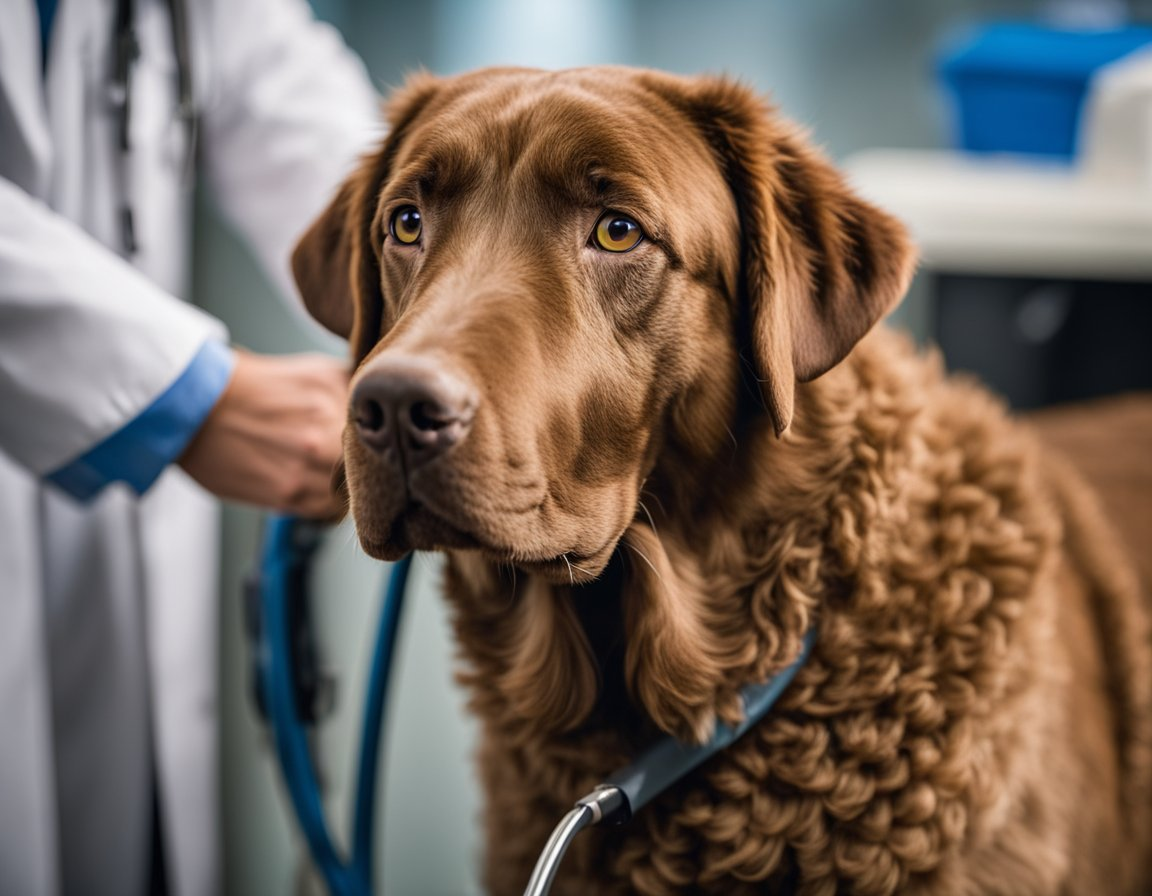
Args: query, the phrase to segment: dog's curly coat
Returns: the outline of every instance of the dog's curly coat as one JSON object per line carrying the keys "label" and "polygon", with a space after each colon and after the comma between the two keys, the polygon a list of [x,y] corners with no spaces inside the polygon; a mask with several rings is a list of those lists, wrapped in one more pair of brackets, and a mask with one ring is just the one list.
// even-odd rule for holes
{"label": "dog's curly coat", "polygon": [[[414,546],[448,548],[448,588],[474,710],[484,722],[480,766],[488,797],[486,882],[491,893],[520,893],[548,832],[573,801],[662,731],[700,740],[716,720],[739,718],[738,689],[792,661],[809,626],[819,633],[812,656],[769,717],[736,744],[668,791],[625,829],[594,830],[573,845],[555,893],[1147,893],[1152,799],[1152,657],[1141,583],[1088,490],[978,386],[945,377],[939,363],[883,329],[856,343],[905,288],[911,256],[899,225],[852,197],[831,169],[748,91],[729,83],[615,69],[555,74],[497,70],[444,81],[421,77],[393,104],[393,133],[303,240],[294,261],[304,297],[315,316],[351,341],[361,380],[399,353],[427,352],[475,383],[484,403],[467,441],[436,462],[436,481],[359,443],[354,408],[346,444],[348,487],[364,547],[386,558]],[[468,199],[496,175],[463,169],[472,156],[502,154],[479,137],[492,121],[510,122],[499,146],[518,141],[499,183],[528,207],[513,173],[528,167],[534,132],[559,121],[579,135],[586,115],[605,117],[621,107],[632,122],[631,140],[656,157],[661,139],[675,146],[653,179],[676,205],[677,164],[725,189],[695,194],[710,230],[679,232],[675,207],[647,230],[667,256],[638,256],[628,273],[598,268],[591,287],[573,286],[570,265],[605,264],[599,256],[486,258],[512,286],[495,285],[462,261],[488,225]],[[570,399],[581,419],[564,429],[554,407],[539,415],[570,438],[534,432],[553,501],[579,509],[573,536],[559,507],[515,539],[493,510],[431,522],[418,515],[447,495],[472,503],[474,479],[498,490],[505,479],[490,447],[515,425],[498,414],[511,400],[500,340],[523,338],[528,365],[541,363],[537,345],[572,296],[603,300],[602,281],[645,311],[613,312],[614,340],[658,343],[649,364],[633,362],[640,409],[594,385],[595,401]],[[400,202],[421,204],[430,231],[419,257],[389,242],[386,214]],[[622,517],[582,500],[580,487],[612,481]],[[741,384],[741,358],[749,358],[764,404]],[[525,323],[488,294],[514,292]],[[587,388],[557,360],[556,383]],[[591,325],[575,316],[564,322],[579,340]],[[539,409],[530,384],[521,384],[524,407]],[[495,338],[481,324],[494,317],[505,325]],[[547,293],[547,312],[522,296]],[[528,191],[552,184],[539,170]],[[428,310],[440,304],[470,324]],[[563,569],[578,543],[582,563]]]}

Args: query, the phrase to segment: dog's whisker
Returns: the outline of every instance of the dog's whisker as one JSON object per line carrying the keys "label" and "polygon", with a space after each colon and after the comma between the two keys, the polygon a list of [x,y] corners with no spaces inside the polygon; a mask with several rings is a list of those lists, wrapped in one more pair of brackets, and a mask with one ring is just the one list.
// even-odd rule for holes
{"label": "dog's whisker", "polygon": [[501,573],[507,572],[510,578],[509,587],[507,591],[507,601],[505,607],[507,609],[511,609],[515,602],[518,584],[518,568],[512,558],[496,561]]}
{"label": "dog's whisker", "polygon": [[659,497],[656,493],[643,491],[642,494],[646,497],[654,501],[659,509],[663,517],[668,517],[667,511]]}
{"label": "dog's whisker", "polygon": [[433,575],[436,571],[436,565],[433,555],[423,551],[418,551],[414,553],[415,561],[426,571]]}
{"label": "dog's whisker", "polygon": [[666,588],[667,586],[660,572],[646,555],[638,548],[631,544],[624,542],[626,546],[642,558],[653,572],[659,582]]}
{"label": "dog's whisker", "polygon": [[645,515],[654,533],[658,534],[657,528],[652,515],[643,500],[639,500],[638,505]]}
{"label": "dog's whisker", "polygon": [[739,451],[739,444],[737,438],[729,426],[725,422],[724,426],[725,430],[730,438],[732,442],[734,451]]}
{"label": "dog's whisker", "polygon": [[353,525],[346,528],[344,535],[344,541],[343,545],[345,549],[351,546],[355,547],[359,542],[356,529],[354,525]]}

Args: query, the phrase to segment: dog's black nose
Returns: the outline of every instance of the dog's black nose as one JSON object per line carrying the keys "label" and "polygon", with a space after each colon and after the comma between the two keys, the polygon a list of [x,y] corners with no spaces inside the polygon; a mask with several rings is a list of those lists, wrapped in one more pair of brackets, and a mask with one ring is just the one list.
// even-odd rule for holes
{"label": "dog's black nose", "polygon": [[351,396],[351,413],[361,442],[374,451],[383,453],[394,447],[406,457],[412,466],[432,459],[460,442],[469,431],[478,403],[477,391],[461,378],[443,369],[432,360],[406,355],[391,357],[383,355],[373,361],[359,376]]}

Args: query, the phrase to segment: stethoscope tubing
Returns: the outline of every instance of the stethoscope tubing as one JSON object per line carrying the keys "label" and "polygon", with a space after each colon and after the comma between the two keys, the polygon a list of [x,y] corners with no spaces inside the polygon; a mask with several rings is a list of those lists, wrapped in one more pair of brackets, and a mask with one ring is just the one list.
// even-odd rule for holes
{"label": "stethoscope tubing", "polygon": [[292,586],[291,577],[295,574],[288,560],[297,554],[294,540],[299,537],[300,521],[288,516],[271,516],[266,524],[260,564],[260,601],[264,631],[261,649],[261,684],[287,791],[316,866],[333,896],[372,896],[374,822],[381,734],[398,629],[411,560],[411,554],[394,564],[379,619],[377,635],[366,692],[358,758],[350,856],[343,860],[325,819],[316,772],[309,747],[307,731],[296,702],[291,660],[288,604],[283,597]]}
{"label": "stethoscope tubing", "polygon": [[[319,786],[294,685],[289,607],[293,587],[306,588],[308,561],[316,540],[316,525],[288,516],[271,516],[267,522],[260,554],[258,593],[261,620],[258,659],[259,684],[289,796],[311,854],[331,896],[372,896],[374,811],[378,796],[378,765],[390,676],[412,556],[408,555],[393,564],[380,615],[364,701],[357,770],[350,855],[345,861],[333,840],[324,815]],[[814,626],[805,633],[796,659],[764,682],[746,685],[741,692],[746,718],[738,725],[717,724],[708,743],[688,746],[670,737],[660,739],[631,764],[611,774],[597,788],[579,799],[554,832],[540,856],[526,891],[531,896],[546,895],[571,840],[588,825],[623,823],[652,799],[741,736],[767,714],[808,659],[816,638]]]}

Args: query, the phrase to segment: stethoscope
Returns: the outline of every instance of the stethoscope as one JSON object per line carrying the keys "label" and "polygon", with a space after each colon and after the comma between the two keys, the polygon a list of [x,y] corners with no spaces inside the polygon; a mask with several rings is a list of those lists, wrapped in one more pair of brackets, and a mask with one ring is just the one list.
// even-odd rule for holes
{"label": "stethoscope", "polygon": [[[117,0],[113,38],[113,63],[107,98],[117,118],[116,131],[120,201],[118,212],[122,253],[129,258],[138,250],[131,178],[131,82],[133,68],[139,56],[140,48],[136,30],[136,0]],[[171,36],[176,65],[177,115],[185,130],[185,157],[182,167],[186,181],[190,178],[195,157],[198,123],[192,72],[190,42],[184,0],[167,0]]]}
{"label": "stethoscope", "polygon": [[[247,582],[247,626],[254,650],[254,681],[258,703],[269,724],[290,800],[313,859],[332,896],[370,896],[372,892],[372,855],[380,737],[397,632],[411,563],[411,554],[393,565],[386,589],[367,684],[360,739],[350,851],[345,859],[333,840],[324,814],[306,729],[315,719],[321,688],[316,674],[315,649],[307,638],[308,586],[311,562],[325,531],[317,524],[282,515],[266,521],[256,574]],[[746,720],[735,727],[718,722],[712,738],[702,746],[687,745],[671,737],[659,741],[629,765],[617,771],[580,799],[558,824],[541,853],[525,891],[525,896],[546,895],[567,849],[579,831],[596,824],[623,824],[666,788],[737,739],[765,716],[807,659],[814,641],[814,630],[807,631],[798,658],[766,682],[747,686],[741,692]]]}

